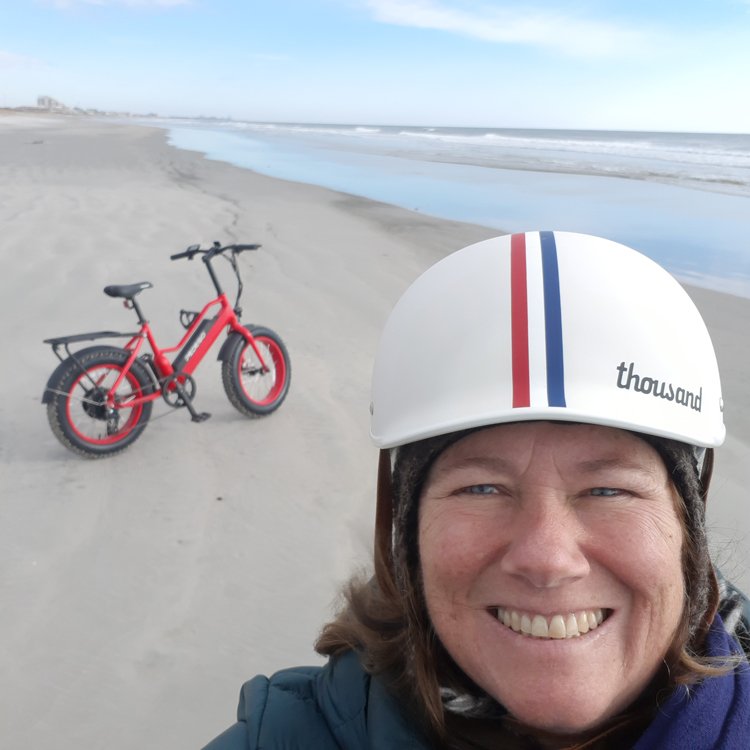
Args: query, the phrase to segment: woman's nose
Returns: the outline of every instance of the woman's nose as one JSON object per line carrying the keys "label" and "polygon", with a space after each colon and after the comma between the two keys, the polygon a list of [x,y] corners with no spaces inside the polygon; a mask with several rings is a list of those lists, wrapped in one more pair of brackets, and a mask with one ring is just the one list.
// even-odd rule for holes
{"label": "woman's nose", "polygon": [[585,577],[590,571],[589,562],[581,546],[585,531],[575,513],[567,504],[548,498],[522,502],[517,510],[511,529],[511,540],[505,551],[501,563],[502,570],[511,575],[522,578],[536,588],[553,588]]}

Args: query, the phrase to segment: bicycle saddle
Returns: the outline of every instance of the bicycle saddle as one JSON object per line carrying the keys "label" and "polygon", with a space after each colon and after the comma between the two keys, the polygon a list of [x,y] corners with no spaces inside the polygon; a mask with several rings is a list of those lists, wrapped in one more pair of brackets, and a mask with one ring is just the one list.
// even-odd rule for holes
{"label": "bicycle saddle", "polygon": [[154,287],[151,283],[147,281],[133,284],[119,285],[109,285],[104,288],[104,293],[111,297],[122,298],[128,299],[132,298],[145,289]]}

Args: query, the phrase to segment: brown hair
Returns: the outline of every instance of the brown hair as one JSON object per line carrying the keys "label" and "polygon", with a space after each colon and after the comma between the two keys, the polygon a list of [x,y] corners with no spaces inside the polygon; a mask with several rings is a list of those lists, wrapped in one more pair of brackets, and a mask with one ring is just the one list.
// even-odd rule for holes
{"label": "brown hair", "polygon": [[[501,722],[457,716],[445,711],[440,688],[476,695],[485,695],[450,658],[432,628],[422,592],[416,544],[414,538],[418,501],[405,508],[392,493],[390,455],[382,450],[379,475],[374,574],[370,579],[354,578],[343,591],[343,605],[337,617],[323,628],[314,648],[323,655],[334,656],[350,650],[358,651],[364,668],[371,674],[382,676],[435,745],[453,748],[484,747],[472,741],[461,741],[463,733],[481,742],[482,735],[498,739],[497,733],[505,728],[504,746],[529,746],[518,736],[525,731],[508,716]],[[703,643],[718,606],[718,588],[708,553],[704,513],[705,490],[701,485],[692,448],[678,442],[641,436],[658,451],[668,470],[675,488],[676,508],[683,530],[683,565],[685,584],[685,605],[677,631],[664,659],[665,666],[639,702],[590,736],[578,739],[570,748],[630,746],[651,718],[661,696],[677,684],[695,684],[705,678],[725,674],[736,665],[731,659],[715,661],[703,654]],[[448,445],[466,434],[459,433],[439,439],[425,449],[427,441],[402,448],[407,466],[409,450],[422,451],[421,460],[414,462],[420,475],[410,484],[417,497],[432,462]],[[395,484],[404,484],[402,475],[399,482],[400,454],[394,479]],[[525,732],[543,742],[544,737],[530,729]],[[709,472],[713,454],[707,454]],[[392,524],[396,534],[391,548]]]}

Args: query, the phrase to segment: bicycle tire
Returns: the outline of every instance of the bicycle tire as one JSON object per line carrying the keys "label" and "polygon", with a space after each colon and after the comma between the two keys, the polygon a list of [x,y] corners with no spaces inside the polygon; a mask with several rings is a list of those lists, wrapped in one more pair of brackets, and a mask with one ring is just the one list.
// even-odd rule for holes
{"label": "bicycle tire", "polygon": [[257,356],[251,345],[237,333],[222,363],[222,382],[229,401],[243,415],[253,418],[265,416],[279,408],[288,393],[291,375],[291,364],[286,346],[278,335],[269,328],[254,326],[249,329],[268,367],[268,372],[263,373]]}
{"label": "bicycle tire", "polygon": [[[121,452],[141,435],[151,415],[152,403],[148,402],[132,407],[122,406],[109,420],[103,398],[124,369],[131,352],[119,348],[95,347],[90,350],[85,350],[66,360],[55,379],[48,384],[50,397],[47,403],[47,415],[52,432],[62,445],[77,454],[89,458],[102,458]],[[122,404],[135,397],[152,393],[154,389],[153,381],[144,366],[135,359],[118,388],[117,398]]]}

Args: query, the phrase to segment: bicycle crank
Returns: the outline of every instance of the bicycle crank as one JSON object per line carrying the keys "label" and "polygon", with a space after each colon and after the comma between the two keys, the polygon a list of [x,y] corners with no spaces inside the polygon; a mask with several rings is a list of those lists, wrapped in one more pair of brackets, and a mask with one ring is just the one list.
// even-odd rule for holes
{"label": "bicycle crank", "polygon": [[161,392],[164,401],[172,408],[177,408],[186,407],[191,416],[192,422],[202,422],[211,417],[210,413],[204,412],[198,412],[193,405],[193,401],[197,388],[194,379],[189,374],[182,372],[178,372],[167,377],[162,383]]}

